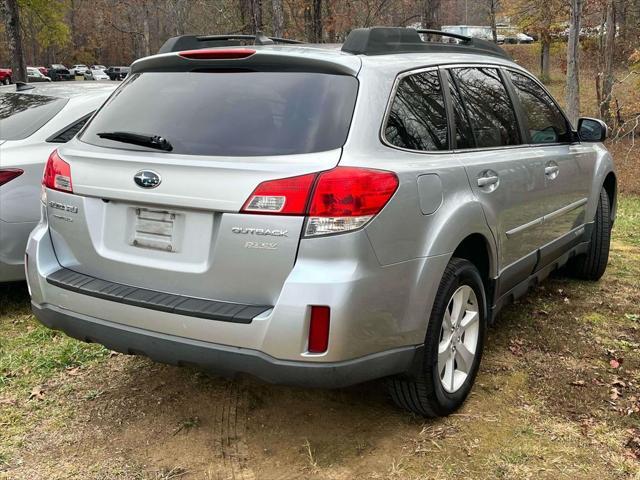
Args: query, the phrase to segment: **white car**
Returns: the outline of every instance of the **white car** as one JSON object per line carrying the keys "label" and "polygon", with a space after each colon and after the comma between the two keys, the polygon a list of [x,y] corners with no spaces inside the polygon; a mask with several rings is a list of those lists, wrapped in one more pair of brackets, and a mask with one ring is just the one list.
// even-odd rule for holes
{"label": "white car", "polygon": [[66,82],[47,82],[18,87],[14,85],[0,87],[0,283],[24,280],[24,253],[28,236],[40,217],[40,195],[42,174],[46,160],[54,149],[74,137],[95,110],[100,107],[117,85],[112,83]]}
{"label": "white car", "polygon": [[109,80],[109,76],[106,74],[104,70],[100,69],[90,69],[84,72],[84,79],[87,80]]}
{"label": "white car", "polygon": [[71,74],[75,76],[82,75],[88,70],[87,66],[83,64],[76,64],[78,65],[73,65],[69,70]]}

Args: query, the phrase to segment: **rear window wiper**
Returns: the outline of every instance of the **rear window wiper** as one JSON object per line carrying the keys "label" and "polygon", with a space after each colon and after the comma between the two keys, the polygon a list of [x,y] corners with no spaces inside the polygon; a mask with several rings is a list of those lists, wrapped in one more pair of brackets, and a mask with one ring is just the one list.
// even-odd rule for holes
{"label": "rear window wiper", "polygon": [[97,133],[98,137],[105,139],[142,146],[165,151],[172,151],[173,147],[170,142],[161,136],[157,135],[140,134],[138,133],[114,131],[116,132],[105,132]]}

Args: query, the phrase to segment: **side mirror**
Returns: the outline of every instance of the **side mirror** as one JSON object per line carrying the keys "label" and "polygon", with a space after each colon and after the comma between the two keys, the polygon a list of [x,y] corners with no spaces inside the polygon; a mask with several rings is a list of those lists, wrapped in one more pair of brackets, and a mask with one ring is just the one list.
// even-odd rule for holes
{"label": "side mirror", "polygon": [[586,142],[603,142],[608,137],[608,127],[604,122],[598,119],[590,118],[580,118],[578,121],[578,135],[581,141]]}

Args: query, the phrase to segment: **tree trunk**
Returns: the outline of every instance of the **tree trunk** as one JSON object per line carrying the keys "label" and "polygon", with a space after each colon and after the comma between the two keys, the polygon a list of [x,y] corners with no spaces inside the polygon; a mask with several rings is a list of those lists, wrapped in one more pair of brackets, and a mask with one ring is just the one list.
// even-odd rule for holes
{"label": "tree trunk", "polygon": [[283,0],[272,0],[272,22],[273,36],[278,37],[284,37],[284,17]]}
{"label": "tree trunk", "polygon": [[494,43],[497,43],[497,32],[496,17],[496,13],[498,6],[498,1],[500,0],[489,0],[490,4],[490,18],[492,33],[492,35]]}
{"label": "tree trunk", "polygon": [[541,46],[540,69],[540,74],[541,80],[545,83],[551,81],[550,68],[550,59],[551,37],[548,31],[543,31],[540,35]]}
{"label": "tree trunk", "polygon": [[304,11],[304,15],[308,39],[310,43],[321,43],[323,39],[323,27],[322,4],[322,0],[311,0],[311,5],[307,4]]}
{"label": "tree trunk", "polygon": [[0,0],[0,8],[5,21],[5,25],[8,47],[11,58],[12,66],[12,81],[20,81],[27,82],[26,66],[23,49],[20,21],[19,8],[17,0]]}
{"label": "tree trunk", "polygon": [[566,96],[567,114],[575,126],[580,113],[579,61],[579,37],[581,22],[583,4],[583,0],[571,0],[571,10],[570,17],[569,36],[567,50],[567,65]]}
{"label": "tree trunk", "polygon": [[615,52],[616,18],[616,13],[614,0],[608,0],[607,6],[606,23],[606,31],[604,45],[604,67],[602,77],[602,100],[600,104],[600,115],[605,122],[610,125],[612,120],[611,109],[611,98],[614,80],[613,69],[613,64]]}
{"label": "tree trunk", "polygon": [[150,34],[149,15],[148,4],[144,1],[143,8],[143,26],[142,41],[143,53],[145,57],[150,56],[151,52],[150,43]]}
{"label": "tree trunk", "polygon": [[436,30],[440,28],[440,18],[441,0],[422,0],[422,27],[425,29],[432,29]]}

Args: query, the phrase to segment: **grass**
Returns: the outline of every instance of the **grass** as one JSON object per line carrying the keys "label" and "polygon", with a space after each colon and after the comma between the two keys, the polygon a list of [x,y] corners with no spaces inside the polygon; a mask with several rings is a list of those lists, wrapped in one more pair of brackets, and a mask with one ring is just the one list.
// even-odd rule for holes
{"label": "grass", "polygon": [[618,202],[618,212],[616,222],[616,227],[617,237],[624,241],[636,246],[640,246],[640,196],[622,196]]}

